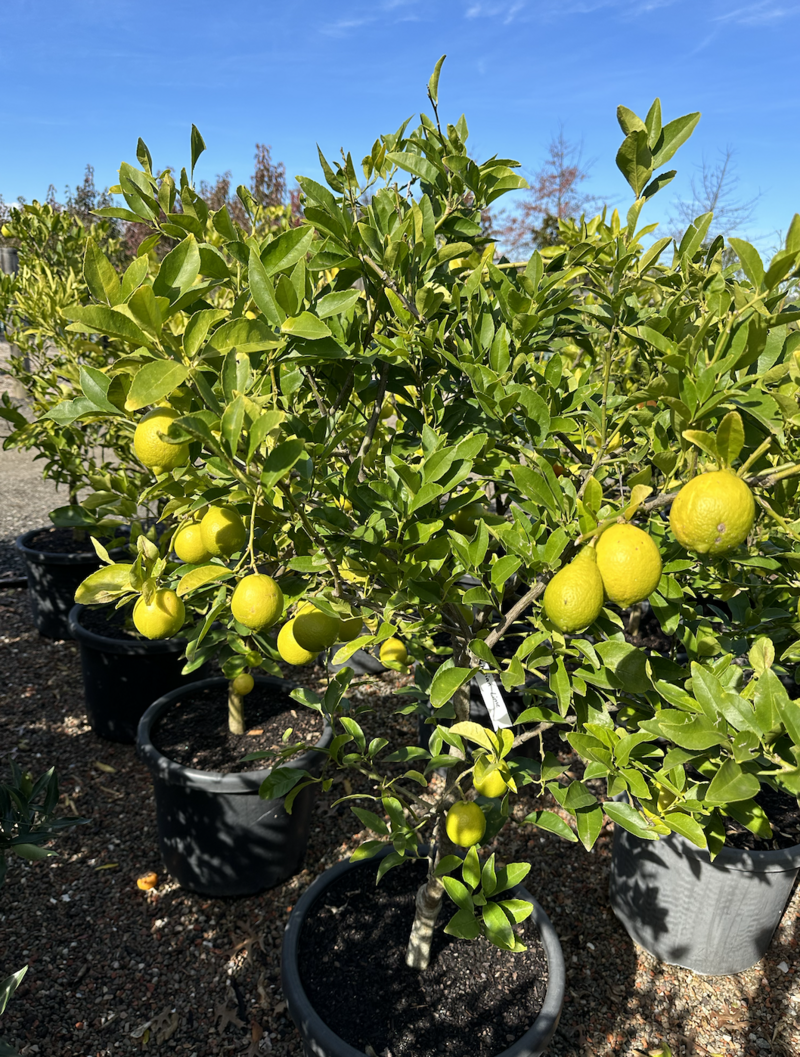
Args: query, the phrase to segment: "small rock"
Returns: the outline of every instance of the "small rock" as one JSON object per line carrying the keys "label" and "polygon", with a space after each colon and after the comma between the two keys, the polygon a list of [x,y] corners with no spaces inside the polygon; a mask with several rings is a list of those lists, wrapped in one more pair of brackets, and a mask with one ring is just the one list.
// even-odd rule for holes
{"label": "small rock", "polygon": [[781,961],[776,967],[784,974],[789,973],[789,964],[785,961]]}

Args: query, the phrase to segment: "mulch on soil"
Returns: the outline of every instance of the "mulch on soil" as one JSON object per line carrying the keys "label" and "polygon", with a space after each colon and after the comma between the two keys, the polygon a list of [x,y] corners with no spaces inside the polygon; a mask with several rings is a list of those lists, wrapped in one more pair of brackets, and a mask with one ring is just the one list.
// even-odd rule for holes
{"label": "mulch on soil", "polygon": [[[0,1037],[24,1053],[60,1057],[107,1057],[144,1052],[202,1057],[227,1054],[298,1056],[302,1049],[280,991],[280,942],[290,909],[319,871],[344,858],[367,836],[346,805],[333,806],[337,796],[368,789],[342,777],[318,801],[304,870],[285,884],[258,896],[232,900],[211,899],[183,891],[165,874],[158,857],[151,778],[131,747],[101,741],[91,731],[84,713],[79,654],[75,643],[42,640],[31,626],[24,591],[2,590],[0,602],[0,751],[37,775],[54,763],[60,776],[63,810],[91,820],[66,832],[57,842],[58,858],[37,864],[11,858],[5,887],[0,890],[0,978],[28,963],[28,973],[0,1021]],[[559,1030],[548,1052],[553,1057],[633,1057],[668,1042],[675,1057],[794,1055],[800,1054],[800,894],[796,889],[767,955],[754,969],[730,978],[707,978],[659,963],[633,945],[607,905],[608,867],[613,827],[609,821],[592,853],[531,828],[508,826],[491,848],[502,861],[529,859],[534,867],[525,882],[550,915],[562,944],[568,973],[566,1001]],[[417,720],[393,715],[399,701],[390,694],[404,677],[390,674],[358,678],[350,698],[377,711],[365,725],[368,737],[380,734],[397,744],[415,741]],[[515,817],[552,803],[522,795],[515,801]],[[146,893],[136,887],[136,877],[150,869],[160,874],[158,888]],[[292,669],[285,677],[311,684],[322,670]]]}

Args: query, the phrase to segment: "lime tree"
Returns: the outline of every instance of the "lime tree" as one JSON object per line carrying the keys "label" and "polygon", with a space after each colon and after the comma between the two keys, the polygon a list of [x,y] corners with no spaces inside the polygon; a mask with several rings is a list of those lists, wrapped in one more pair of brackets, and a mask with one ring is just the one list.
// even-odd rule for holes
{"label": "lime tree", "polygon": [[[241,707],[242,675],[308,663],[332,643],[339,670],[322,695],[297,689],[295,699],[327,717],[336,734],[320,779],[280,764],[306,746],[290,741],[278,751],[262,793],[292,798],[311,781],[330,789],[333,767],[358,772],[371,792],[353,811],[374,836],[355,854],[370,857],[391,842],[381,872],[434,845],[409,944],[409,964],[426,965],[428,936],[446,891],[471,893],[447,929],[518,951],[516,904],[506,896],[530,865],[476,865],[523,787],[548,801],[523,822],[592,848],[607,816],[646,840],[674,831],[717,854],[730,815],[764,835],[770,826],[757,798],[763,785],[800,795],[800,727],[783,683],[798,654],[800,355],[791,293],[800,258],[800,218],[791,223],[785,246],[766,264],[748,243],[705,242],[711,217],[699,217],[676,243],[639,220],[675,172],[666,167],[698,122],[696,113],[664,121],[657,99],[644,119],[621,106],[618,165],[635,197],[629,211],[559,224],[559,244],[524,261],[506,259],[485,231],[485,210],[523,182],[502,152],[479,165],[469,156],[467,119],[443,120],[438,106],[439,63],[428,87],[432,113],[378,137],[363,162],[321,160],[320,180],[300,177],[303,218],[264,229],[246,189],[239,192],[250,226],[239,227],[224,207],[212,211],[192,187],[192,171],[205,143],[193,129],[191,163],[179,179],[155,169],[144,143],[120,173],[125,208],[177,243],[150,272],[139,295],[102,308],[89,297],[69,312],[91,334],[118,334],[133,321],[136,329],[103,371],[112,409],[90,388],[91,416],[133,429],[155,409],[176,412],[156,439],[189,455],[148,480],[141,499],[159,501],[167,530],[159,546],[141,540],[135,564],[102,569],[81,591],[97,604],[173,590],[186,608],[187,672],[216,654]],[[374,649],[402,679],[400,710],[431,717],[429,744],[392,751],[383,737],[368,741],[347,694],[354,652]],[[688,547],[668,515],[684,487],[715,473],[753,494],[757,519],[739,517],[724,553]],[[470,685],[476,677],[525,698],[516,726],[495,730],[470,721]],[[552,726],[586,762],[585,780],[572,778],[540,738]],[[648,613],[669,645],[646,649],[633,632]],[[183,536],[199,523],[201,549],[183,548]],[[603,802],[592,778],[628,802]],[[448,777],[438,792],[428,782],[441,767]],[[495,648],[513,629],[511,657]]]}

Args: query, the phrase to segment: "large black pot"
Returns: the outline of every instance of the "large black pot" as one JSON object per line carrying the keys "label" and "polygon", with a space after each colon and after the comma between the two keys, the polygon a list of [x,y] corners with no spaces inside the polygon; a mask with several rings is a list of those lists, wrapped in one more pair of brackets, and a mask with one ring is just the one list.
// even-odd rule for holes
{"label": "large black pot", "polygon": [[613,909],[632,939],[660,960],[707,975],[730,975],[751,968],[766,952],[789,899],[800,868],[800,844],[784,850],[748,851],[724,846],[712,862],[708,853],[674,833],[655,842],[637,838],[619,826],[615,827],[610,880],[610,900]]}
{"label": "large black pot", "polygon": [[206,673],[203,668],[187,676],[181,674],[186,640],[181,638],[158,640],[110,637],[84,627],[81,620],[88,611],[84,605],[76,604],[69,614],[69,632],[79,643],[87,714],[94,733],[109,740],[131,744],[135,742],[139,722],[146,709],[165,693],[203,678]]}
{"label": "large black pot", "polygon": [[[284,937],[281,961],[282,987],[290,1015],[302,1037],[304,1057],[363,1057],[363,1053],[345,1042],[323,1022],[308,998],[300,977],[298,951],[304,924],[313,916],[316,906],[325,900],[330,885],[344,874],[360,870],[372,871],[367,883],[373,886],[377,859],[355,862],[341,862],[320,875],[306,891],[292,910]],[[539,931],[548,964],[548,981],[544,1003],[536,1020],[520,1039],[499,1053],[496,1057],[541,1057],[553,1036],[559,1023],[565,989],[565,969],[561,946],[554,928],[544,909],[521,884],[513,889],[512,897],[529,901],[533,906],[532,919]],[[464,1039],[464,1055],[471,1053],[470,1039]],[[374,955],[379,958],[382,953],[378,950]]]}
{"label": "large black pot", "polygon": [[[88,551],[76,553],[61,553],[39,550],[30,543],[44,529],[35,529],[19,536],[16,540],[15,545],[26,565],[29,596],[33,622],[40,635],[55,639],[66,639],[70,638],[69,613],[75,603],[74,598],[76,589],[89,574],[101,567],[102,562],[95,552],[90,540],[86,539]],[[121,557],[127,552],[121,549],[110,552],[111,557]]]}
{"label": "large black pot", "polygon": [[[195,682],[164,695],[147,709],[140,721],[137,738],[137,750],[153,775],[160,851],[167,870],[183,888],[211,896],[238,896],[254,894],[278,884],[300,869],[306,850],[317,786],[307,786],[293,801],[291,816],[286,813],[282,799],[261,800],[258,791],[268,769],[228,774],[187,768],[163,755],[154,745],[150,736],[161,717],[177,702],[197,691],[229,685],[224,676]],[[319,774],[324,758],[322,753],[310,750],[288,764]],[[257,685],[277,687],[287,695],[287,703],[296,708],[288,695],[295,686],[287,681],[257,676]],[[328,747],[333,731],[327,726],[316,747]]]}

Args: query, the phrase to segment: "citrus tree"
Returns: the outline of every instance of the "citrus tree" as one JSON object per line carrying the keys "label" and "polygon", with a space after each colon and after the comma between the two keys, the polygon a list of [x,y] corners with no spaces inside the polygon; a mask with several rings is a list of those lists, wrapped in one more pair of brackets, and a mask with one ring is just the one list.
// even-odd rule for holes
{"label": "citrus tree", "polygon": [[[445,890],[459,907],[447,930],[519,950],[513,925],[529,911],[507,894],[531,866],[481,861],[477,848],[498,833],[520,788],[553,795],[557,808],[532,811],[524,821],[592,848],[606,814],[625,828],[649,839],[674,830],[716,853],[729,814],[761,833],[767,828],[755,798],[762,783],[800,794],[798,718],[779,676],[798,650],[796,482],[799,366],[786,284],[797,271],[800,221],[793,223],[785,248],[765,268],[753,247],[735,243],[739,265],[723,267],[720,244],[703,245],[707,217],[698,219],[665,263],[669,239],[647,244],[639,213],[674,174],[663,169],[697,124],[698,114],[663,123],[657,100],[644,121],[620,107],[623,142],[616,159],[636,198],[623,225],[617,214],[578,224],[561,247],[522,263],[499,258],[481,228],[482,210],[523,183],[508,158],[470,159],[466,120],[443,124],[438,109],[439,62],[427,89],[434,115],[379,137],[362,162],[320,160],[325,184],[302,177],[303,223],[282,232],[247,232],[223,208],[210,211],[191,186],[193,166],[205,144],[193,129],[191,167],[176,187],[170,174],[156,173],[140,140],[139,167],[120,167],[126,206],[159,230],[187,232],[131,302],[77,305],[68,314],[85,329],[117,337],[133,321],[124,354],[106,367],[100,389],[124,393],[112,412],[96,403],[97,413],[135,423],[139,457],[156,475],[141,499],[159,498],[172,529],[159,548],[142,540],[135,563],[104,568],[85,581],[78,598],[91,603],[135,601],[155,634],[186,633],[188,671],[216,654],[231,682],[231,723],[238,725],[251,670],[305,662],[339,641],[338,663],[360,648],[378,648],[388,667],[415,666],[402,711],[433,716],[430,743],[389,752],[385,738],[367,740],[347,691],[353,669],[342,668],[322,695],[297,689],[295,698],[324,715],[334,727],[329,764],[362,772],[378,786],[372,809],[352,808],[374,835],[355,855],[369,857],[391,842],[381,875],[433,838],[429,877],[419,894],[408,962],[422,968]],[[330,781],[279,764],[306,746],[289,743],[279,755],[261,792],[292,799],[309,781]],[[541,735],[554,726],[587,763],[585,778],[568,780]],[[665,639],[663,649],[636,647],[625,633],[648,599]],[[471,721],[469,684],[481,683],[495,727]],[[523,693],[526,707],[513,724],[498,688]],[[602,803],[585,782],[599,778],[629,801]],[[445,788],[432,794],[429,775],[446,767]],[[520,756],[520,747],[536,739],[538,760]]]}
{"label": "citrus tree", "polygon": [[[92,413],[98,406],[84,397],[114,352],[112,335],[94,341],[73,330],[64,309],[92,290],[93,296],[109,298],[115,290],[133,294],[148,271],[147,257],[136,257],[120,280],[105,255],[120,260],[120,241],[107,219],[88,225],[71,213],[37,202],[13,209],[1,232],[18,244],[19,270],[8,292],[5,322],[8,340],[15,346],[10,360],[11,372],[27,393],[22,407],[4,393],[0,414],[11,426],[3,447],[35,451],[43,463],[43,475],[66,489],[68,502],[50,514],[54,525],[107,532],[139,515],[136,499],[145,482],[140,464],[131,458],[132,431],[126,423]],[[91,489],[93,498],[81,504],[77,496],[83,489]]]}

